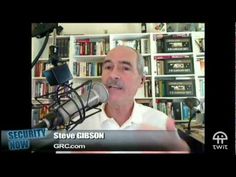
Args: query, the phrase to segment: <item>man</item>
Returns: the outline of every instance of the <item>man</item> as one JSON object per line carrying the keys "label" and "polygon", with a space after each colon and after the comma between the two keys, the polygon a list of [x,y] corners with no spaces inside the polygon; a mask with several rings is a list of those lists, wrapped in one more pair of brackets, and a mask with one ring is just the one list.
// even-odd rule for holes
{"label": "man", "polygon": [[145,77],[143,73],[144,63],[142,56],[138,52],[133,49],[129,47],[123,46],[118,46],[110,51],[107,55],[103,64],[102,79],[103,84],[105,85],[109,93],[109,99],[107,103],[101,106],[102,112],[91,117],[85,120],[82,124],[78,125],[76,129],[142,129],[146,129],[171,130],[175,129],[173,120],[167,117],[167,115],[157,110],[142,105],[135,102],[134,97],[138,89],[144,85]]}
{"label": "man", "polygon": [[[143,73],[144,63],[142,56],[135,50],[129,47],[123,46],[118,46],[110,51],[107,55],[103,64],[102,79],[103,84],[105,85],[109,93],[109,99],[107,103],[101,105],[101,112],[93,116],[88,118],[82,123],[77,126],[74,130],[143,130],[171,130],[176,132],[176,138],[180,140],[176,130],[174,120],[170,118],[165,114],[159,111],[149,107],[139,104],[135,102],[134,97],[138,89],[144,85],[145,77]],[[181,141],[184,150],[188,149],[186,144]],[[168,138],[173,139],[169,137]]]}

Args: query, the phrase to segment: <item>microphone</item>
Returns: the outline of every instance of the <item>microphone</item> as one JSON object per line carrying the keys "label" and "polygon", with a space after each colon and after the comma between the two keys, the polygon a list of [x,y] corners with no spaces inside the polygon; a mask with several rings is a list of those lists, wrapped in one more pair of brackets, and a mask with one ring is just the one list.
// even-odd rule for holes
{"label": "microphone", "polygon": [[200,103],[200,101],[196,98],[186,98],[184,101],[184,102],[190,109],[190,117],[188,123],[188,127],[186,132],[189,134],[191,133],[191,123],[192,119],[197,115],[195,114],[200,112],[199,110],[194,107],[197,107]]}
{"label": "microphone", "polygon": [[[81,95],[78,94],[78,90],[74,89],[72,91],[71,95],[68,100],[56,107],[56,109],[45,116],[45,118],[38,124],[33,128],[46,128],[50,129],[60,122],[60,123],[69,124],[75,117],[79,117],[79,120],[75,120],[80,123],[81,123],[85,120],[84,119],[96,113],[90,114],[91,115],[85,117],[85,112],[94,108],[95,108],[101,104],[107,102],[109,96],[108,92],[106,88],[102,83],[96,82],[95,82],[88,91],[86,91]],[[99,110],[95,113],[100,112]]]}

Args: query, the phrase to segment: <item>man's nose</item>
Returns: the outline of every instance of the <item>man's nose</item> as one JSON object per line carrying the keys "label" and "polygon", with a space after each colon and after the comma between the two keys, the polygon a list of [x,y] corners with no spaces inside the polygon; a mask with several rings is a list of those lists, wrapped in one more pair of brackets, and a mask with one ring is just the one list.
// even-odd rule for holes
{"label": "man's nose", "polygon": [[110,75],[111,78],[114,79],[120,79],[120,76],[119,71],[117,67],[114,67]]}

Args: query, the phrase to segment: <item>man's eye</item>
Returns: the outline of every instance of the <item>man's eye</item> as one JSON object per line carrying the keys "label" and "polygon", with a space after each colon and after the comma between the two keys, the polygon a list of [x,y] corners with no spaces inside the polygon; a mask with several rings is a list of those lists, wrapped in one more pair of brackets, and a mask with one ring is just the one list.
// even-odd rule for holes
{"label": "man's eye", "polygon": [[130,67],[124,67],[123,69],[127,71],[131,70],[130,69]]}
{"label": "man's eye", "polygon": [[104,66],[104,69],[110,70],[111,68],[111,66]]}

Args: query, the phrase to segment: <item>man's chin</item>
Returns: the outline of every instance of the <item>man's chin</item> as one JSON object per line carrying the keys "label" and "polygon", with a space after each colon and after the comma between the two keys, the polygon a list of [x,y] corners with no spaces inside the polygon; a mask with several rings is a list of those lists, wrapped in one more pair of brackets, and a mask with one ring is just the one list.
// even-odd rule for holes
{"label": "man's chin", "polygon": [[121,98],[116,96],[116,97],[109,96],[109,98],[108,102],[111,103],[118,102],[122,102],[122,100],[120,99]]}
{"label": "man's chin", "polygon": [[124,104],[125,100],[121,99],[123,97],[114,96],[116,97],[109,96],[108,104],[116,104],[120,105]]}

